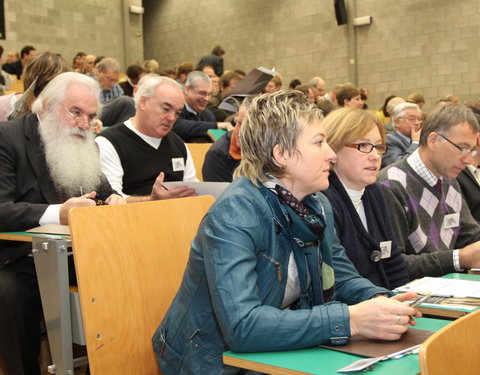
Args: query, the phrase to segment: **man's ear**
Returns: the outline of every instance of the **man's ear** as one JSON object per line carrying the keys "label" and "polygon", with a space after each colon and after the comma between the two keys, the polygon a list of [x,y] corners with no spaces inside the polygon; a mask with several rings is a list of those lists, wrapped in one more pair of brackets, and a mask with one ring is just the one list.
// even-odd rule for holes
{"label": "man's ear", "polygon": [[139,100],[139,102],[138,106],[139,110],[141,110],[145,109],[146,103],[146,102],[148,98],[144,96],[141,96]]}
{"label": "man's ear", "polygon": [[435,132],[433,132],[429,134],[427,140],[427,145],[429,149],[433,151],[435,148],[435,144],[438,140],[439,142],[439,137],[437,133]]}
{"label": "man's ear", "polygon": [[273,148],[272,152],[275,163],[277,166],[282,167],[286,166],[287,160],[288,160],[286,151],[278,144],[276,144]]}

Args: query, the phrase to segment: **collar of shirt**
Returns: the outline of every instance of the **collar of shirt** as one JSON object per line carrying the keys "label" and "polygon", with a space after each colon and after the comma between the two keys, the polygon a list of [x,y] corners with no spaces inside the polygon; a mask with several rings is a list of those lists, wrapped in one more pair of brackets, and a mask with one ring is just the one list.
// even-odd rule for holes
{"label": "collar of shirt", "polygon": [[198,115],[198,113],[194,110],[185,102],[185,108],[186,108],[188,112],[195,114],[193,115]]}
{"label": "collar of shirt", "polygon": [[142,133],[135,128],[132,122],[132,119],[130,119],[124,122],[125,126],[131,130],[136,134],[143,140],[152,147],[156,149],[158,149],[161,143],[162,139],[163,138],[159,138],[148,136]]}
{"label": "collar of shirt", "polygon": [[[438,179],[425,165],[421,158],[417,148],[411,155],[407,157],[407,162],[410,166],[426,183],[432,187],[436,185]],[[439,178],[443,181],[442,177]]]}

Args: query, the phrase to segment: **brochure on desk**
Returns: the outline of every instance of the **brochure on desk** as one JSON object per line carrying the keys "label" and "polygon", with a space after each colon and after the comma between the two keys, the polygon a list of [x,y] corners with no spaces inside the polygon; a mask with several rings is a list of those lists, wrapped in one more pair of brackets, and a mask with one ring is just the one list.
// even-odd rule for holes
{"label": "brochure on desk", "polygon": [[430,296],[422,302],[422,306],[428,306],[455,309],[462,309],[470,311],[474,310],[480,307],[480,282],[476,281],[443,278],[425,277],[399,287],[394,290],[398,292],[409,292],[413,291],[419,294]]}
{"label": "brochure on desk", "polygon": [[163,182],[163,185],[168,189],[172,189],[176,187],[187,186],[191,188],[195,189],[198,195],[212,195],[217,199],[229,184],[228,182],[205,182],[183,181],[171,181],[169,182]]}

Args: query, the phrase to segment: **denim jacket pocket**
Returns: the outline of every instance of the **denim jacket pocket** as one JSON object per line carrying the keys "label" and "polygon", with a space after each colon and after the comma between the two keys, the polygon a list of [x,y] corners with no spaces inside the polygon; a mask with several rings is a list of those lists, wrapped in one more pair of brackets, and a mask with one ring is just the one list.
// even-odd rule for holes
{"label": "denim jacket pocket", "polygon": [[157,360],[160,367],[164,375],[173,375],[180,374],[180,370],[182,366],[183,358],[165,341],[165,332],[162,328],[155,333],[152,339],[154,352],[157,354]]}

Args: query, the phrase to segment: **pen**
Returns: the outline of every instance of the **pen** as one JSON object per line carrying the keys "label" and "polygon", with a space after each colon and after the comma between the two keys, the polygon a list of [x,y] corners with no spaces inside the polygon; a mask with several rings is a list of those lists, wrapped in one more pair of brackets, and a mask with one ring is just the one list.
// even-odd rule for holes
{"label": "pen", "polygon": [[424,295],[416,299],[409,303],[409,307],[414,307],[419,305],[427,300],[430,296],[431,295]]}

